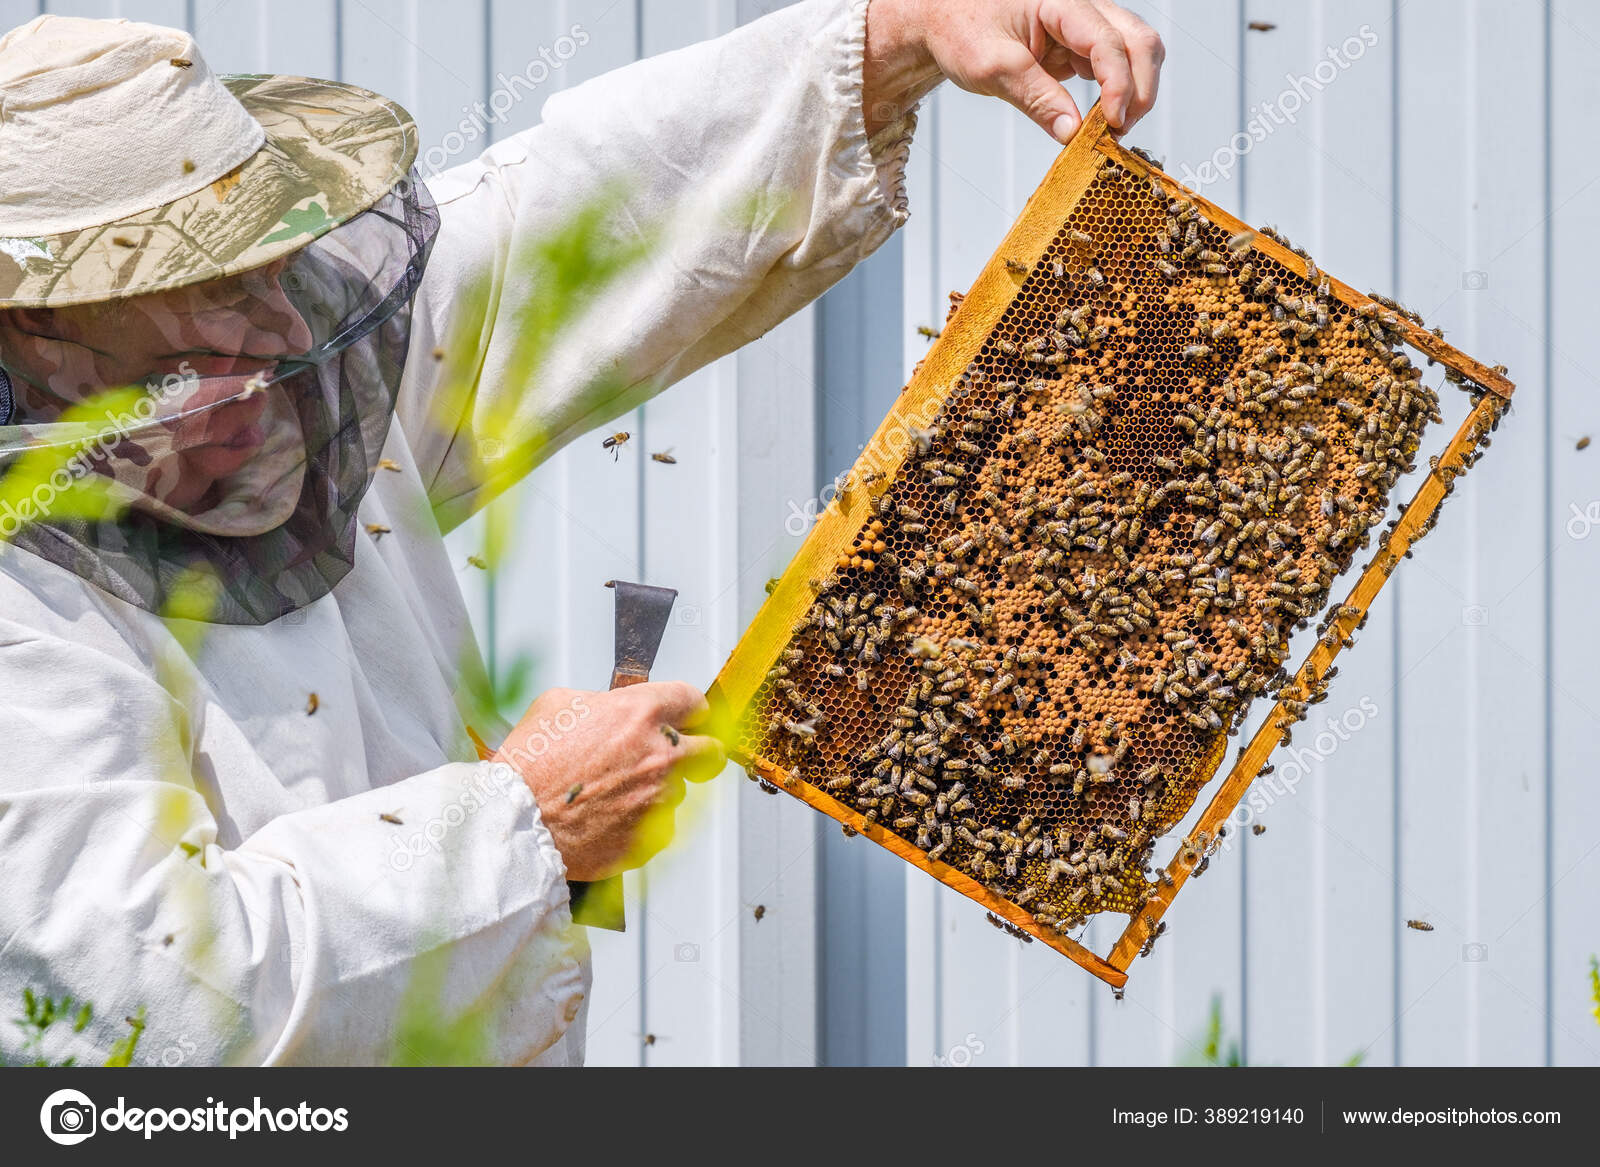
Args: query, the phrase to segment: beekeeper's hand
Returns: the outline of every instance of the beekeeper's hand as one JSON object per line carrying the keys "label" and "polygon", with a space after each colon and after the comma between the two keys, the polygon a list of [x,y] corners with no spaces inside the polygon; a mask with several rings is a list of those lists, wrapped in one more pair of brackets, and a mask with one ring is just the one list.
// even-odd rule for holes
{"label": "beekeeper's hand", "polygon": [[506,739],[494,758],[515,768],[527,782],[566,865],[569,880],[593,881],[641,865],[671,840],[675,808],[685,799],[685,782],[707,780],[720,772],[726,761],[723,745],[711,737],[687,732],[706,718],[707,704],[701,692],[683,682],[652,682],[599,693],[557,689],[541,694]]}
{"label": "beekeeper's hand", "polygon": [[890,122],[946,78],[972,92],[1005,98],[1062,143],[1068,140],[1081,124],[1082,114],[1060,81],[1073,75],[1096,80],[1101,87],[1101,104],[1111,128],[1123,133],[1154,104],[1165,49],[1159,36],[1139,18],[1107,0],[872,0],[868,12],[864,102],[869,135]]}

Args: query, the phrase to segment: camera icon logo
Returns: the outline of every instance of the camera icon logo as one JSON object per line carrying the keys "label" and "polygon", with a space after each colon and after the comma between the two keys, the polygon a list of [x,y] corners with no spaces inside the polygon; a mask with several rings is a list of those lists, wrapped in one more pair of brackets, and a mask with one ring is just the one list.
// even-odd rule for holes
{"label": "camera icon logo", "polygon": [[41,1127],[48,1138],[59,1145],[75,1145],[94,1135],[97,1128],[97,1107],[83,1092],[72,1089],[61,1089],[52,1093],[45,1099],[40,1112]]}
{"label": "camera icon logo", "polygon": [[1486,962],[1489,957],[1489,949],[1487,944],[1479,942],[1462,944],[1461,955],[1461,961],[1471,963]]}
{"label": "camera icon logo", "polygon": [[1464,290],[1473,291],[1479,291],[1487,289],[1489,282],[1489,273],[1479,270],[1471,270],[1462,272],[1461,285]]}
{"label": "camera icon logo", "polygon": [[692,963],[700,961],[700,945],[693,943],[683,942],[675,945],[673,951],[674,961],[681,963]]}

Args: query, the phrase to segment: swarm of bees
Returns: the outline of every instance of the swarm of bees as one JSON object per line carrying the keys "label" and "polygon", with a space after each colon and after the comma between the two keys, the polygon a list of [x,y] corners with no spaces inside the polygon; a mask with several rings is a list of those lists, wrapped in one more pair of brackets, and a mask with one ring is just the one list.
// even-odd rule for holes
{"label": "swarm of bees", "polygon": [[[1277,699],[1280,740],[1327,695],[1326,682],[1303,687],[1285,671],[1290,635],[1319,619],[1335,580],[1374,539],[1397,479],[1413,468],[1424,426],[1440,419],[1439,397],[1399,345],[1415,314],[1387,299],[1353,308],[1337,299],[1313,259],[1270,228],[1232,233],[1162,186],[1108,161],[1037,264],[1005,263],[1022,283],[1006,314],[927,423],[906,425],[904,465],[870,494],[870,516],[827,574],[809,581],[814,596],[747,711],[737,752],[798,776],[923,854],[935,870],[955,869],[1061,934],[1080,928],[1097,911],[1137,914],[1168,877],[1151,863],[1154,842],[1184,817],[1259,695]],[[1187,839],[1193,876],[1204,873],[1217,840]],[[1342,606],[1324,615],[1318,635],[1350,640]],[[1256,249],[1257,235],[1281,242],[1295,257],[1283,264]]]}

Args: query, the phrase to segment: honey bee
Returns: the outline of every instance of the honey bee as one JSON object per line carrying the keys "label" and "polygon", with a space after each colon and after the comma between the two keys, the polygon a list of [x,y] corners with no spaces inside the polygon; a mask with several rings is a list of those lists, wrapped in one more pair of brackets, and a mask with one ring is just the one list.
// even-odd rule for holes
{"label": "honey bee", "polygon": [[631,434],[627,431],[618,431],[603,440],[602,445],[603,449],[613,452],[614,461],[619,460],[621,450],[631,438]]}
{"label": "honey bee", "polygon": [[175,68],[188,69],[192,67],[193,61],[190,59],[179,57],[174,57],[169,60],[169,64]]}
{"label": "honey bee", "polygon": [[394,472],[400,472],[402,468],[399,463],[392,459],[388,458],[381,458],[378,463],[378,467],[381,469]]}
{"label": "honey bee", "polygon": [[488,562],[482,557],[477,555],[468,555],[466,558],[467,565],[481,570],[488,570],[489,566]]}
{"label": "honey bee", "polygon": [[916,330],[919,335],[931,341],[939,339],[941,331],[925,325],[919,325]]}
{"label": "honey bee", "polygon": [[753,919],[758,923],[763,919],[767,911],[765,905],[759,904],[754,906],[753,911]]}
{"label": "honey bee", "polygon": [[670,451],[654,452],[650,455],[653,461],[664,464],[676,464],[677,460]]}
{"label": "honey bee", "polygon": [[404,826],[403,820],[393,813],[387,812],[381,812],[378,816],[381,821],[394,825]]}
{"label": "honey bee", "polygon": [[1022,275],[1026,275],[1029,270],[1028,265],[1012,258],[1006,258],[1004,262],[1006,269],[1013,274]]}
{"label": "honey bee", "polygon": [[1424,932],[1430,932],[1434,930],[1433,924],[1419,919],[1409,919],[1407,922],[1407,927],[1413,930]]}
{"label": "honey bee", "polygon": [[315,715],[320,707],[320,700],[317,692],[310,692],[308,697],[305,709],[307,716]]}

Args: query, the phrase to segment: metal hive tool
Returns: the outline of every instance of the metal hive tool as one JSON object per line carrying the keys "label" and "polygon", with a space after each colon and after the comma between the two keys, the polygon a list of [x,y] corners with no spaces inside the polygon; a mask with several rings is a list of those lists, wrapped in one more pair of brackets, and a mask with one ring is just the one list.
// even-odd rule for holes
{"label": "metal hive tool", "polygon": [[[1162,927],[1161,917],[1188,877],[1204,867],[1229,816],[1274,749],[1326,690],[1329,671],[1385,580],[1430,525],[1454,478],[1473,462],[1515,388],[1503,374],[1461,354],[1399,305],[1355,293],[1269,231],[1255,232],[1114,141],[1096,107],[951,318],[717,679],[711,698],[735,720],[733,755],[755,776],[814,806],[982,904],[1011,930],[1041,939],[1115,987]],[[1472,409],[1397,520],[1379,532],[1397,478],[1413,467],[1439,399],[1402,347],[1417,349],[1474,397]],[[1255,699],[1276,702],[1165,869],[1150,866],[1153,841],[1180,824],[1217,771]],[[1128,927],[1103,958],[1072,937],[1092,913],[1125,912]],[[1299,667],[1289,668],[1288,636],[1320,618],[1318,642]],[[1375,538],[1378,548],[1339,601],[1329,591]]]}

